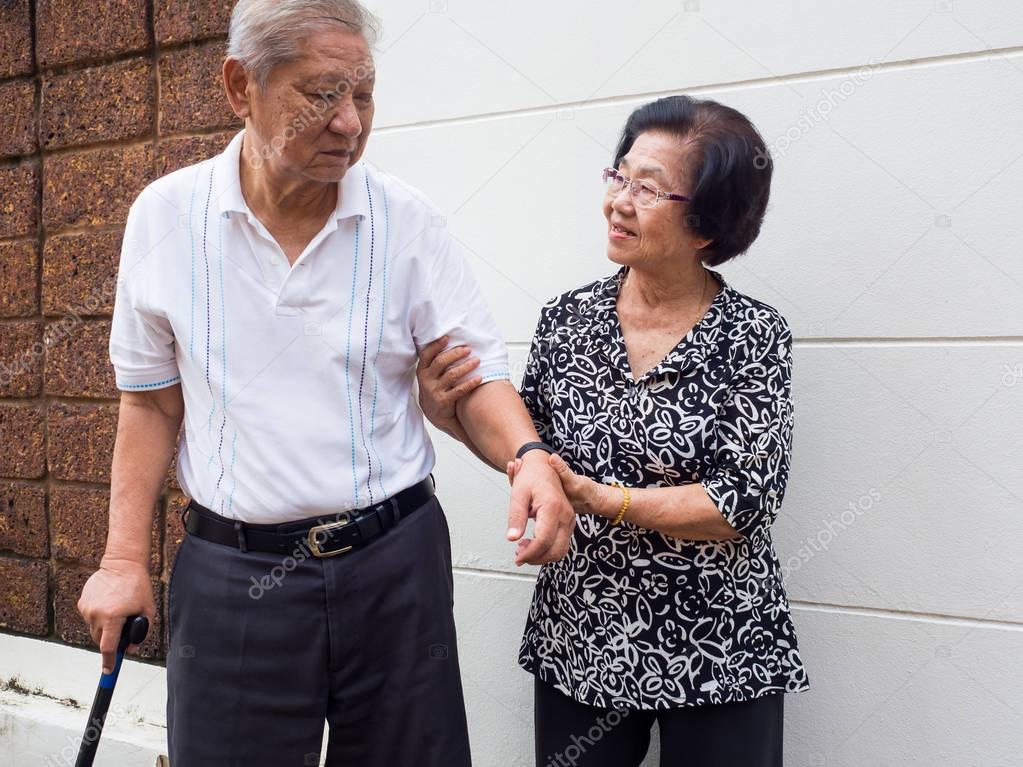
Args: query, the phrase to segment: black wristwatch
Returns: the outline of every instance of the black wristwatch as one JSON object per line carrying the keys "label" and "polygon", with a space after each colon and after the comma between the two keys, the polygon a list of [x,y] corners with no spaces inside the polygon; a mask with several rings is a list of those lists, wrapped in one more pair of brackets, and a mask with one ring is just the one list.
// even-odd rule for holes
{"label": "black wristwatch", "polygon": [[555,454],[556,452],[552,447],[543,442],[535,441],[531,442],[528,442],[520,447],[516,454],[516,459],[520,459],[528,452],[535,449],[539,449],[551,454]]}

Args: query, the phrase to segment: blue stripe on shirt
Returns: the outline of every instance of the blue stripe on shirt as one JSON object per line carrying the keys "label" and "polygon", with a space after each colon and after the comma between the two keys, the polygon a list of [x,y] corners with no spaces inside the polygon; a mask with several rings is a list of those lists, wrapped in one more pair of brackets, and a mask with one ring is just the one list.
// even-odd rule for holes
{"label": "blue stripe on shirt", "polygon": [[356,219],[355,236],[351,293],[349,310],[345,366],[345,377],[348,401],[351,453],[351,462],[354,496],[355,508],[359,507],[359,485],[356,467],[356,445],[354,421],[354,409],[352,399],[350,362],[351,358],[351,341],[359,262],[360,248],[361,219]]}
{"label": "blue stripe on shirt", "polygon": [[[366,454],[368,467],[367,487],[370,505],[374,503],[374,497],[372,489],[373,463],[366,437],[366,433],[363,415],[363,394],[368,355],[369,317],[372,295],[376,232],[372,193],[367,172],[365,177],[367,197],[369,210],[370,228],[368,279],[366,293],[363,329],[363,344],[359,388],[359,419],[363,450]],[[373,428],[372,415],[370,428]]]}
{"label": "blue stripe on shirt", "polygon": [[377,343],[374,358],[374,383],[371,413],[371,422],[370,443],[373,451],[377,456],[378,468],[378,484],[383,498],[388,497],[382,481],[383,473],[383,466],[374,442],[375,426],[375,416],[378,399],[379,381],[379,368],[377,363],[382,345],[383,334],[386,322],[387,302],[387,288],[388,262],[390,238],[389,212],[386,186],[381,185],[384,219],[384,244],[382,274],[381,307]]}

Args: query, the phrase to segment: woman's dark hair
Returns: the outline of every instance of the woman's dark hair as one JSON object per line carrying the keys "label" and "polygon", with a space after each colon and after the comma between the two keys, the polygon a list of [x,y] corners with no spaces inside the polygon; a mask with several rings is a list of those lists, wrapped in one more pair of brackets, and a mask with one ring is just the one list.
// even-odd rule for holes
{"label": "woman's dark hair", "polygon": [[616,169],[639,135],[651,131],[663,132],[679,138],[692,154],[686,170],[692,184],[687,194],[691,198],[683,223],[698,236],[712,240],[703,250],[703,263],[713,267],[745,252],[758,237],[768,202],[773,164],[762,137],[749,120],[740,112],[711,100],[701,100],[682,95],[657,100],[636,109],[629,117],[617,147],[614,164]]}

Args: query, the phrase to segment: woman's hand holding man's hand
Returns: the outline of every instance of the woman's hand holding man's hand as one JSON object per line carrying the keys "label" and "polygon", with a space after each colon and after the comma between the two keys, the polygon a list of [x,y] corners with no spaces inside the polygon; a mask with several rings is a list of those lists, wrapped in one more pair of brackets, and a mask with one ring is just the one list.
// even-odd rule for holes
{"label": "woman's hand holding man's hand", "polygon": [[[614,518],[620,507],[620,493],[614,488],[575,473],[559,455],[553,453],[547,457],[549,463],[560,479],[565,493],[577,515],[588,514]],[[521,469],[522,463],[521,458],[507,463],[507,472],[510,484],[514,485],[514,478]]]}

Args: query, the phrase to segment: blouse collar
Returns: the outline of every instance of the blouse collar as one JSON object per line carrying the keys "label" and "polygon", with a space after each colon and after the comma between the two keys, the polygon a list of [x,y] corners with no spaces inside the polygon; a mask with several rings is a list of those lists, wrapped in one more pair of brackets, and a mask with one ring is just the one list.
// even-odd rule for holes
{"label": "blouse collar", "polygon": [[[720,280],[721,286],[705,313],[663,360],[640,379],[657,378],[669,372],[683,373],[705,361],[716,352],[729,314],[728,309],[733,299],[734,290],[718,271],[707,269],[710,275]],[[617,310],[617,299],[629,268],[624,265],[618,272],[598,282],[594,287],[587,310],[595,324],[593,330],[599,338],[598,348],[607,361],[622,371],[631,379],[631,374]]]}

